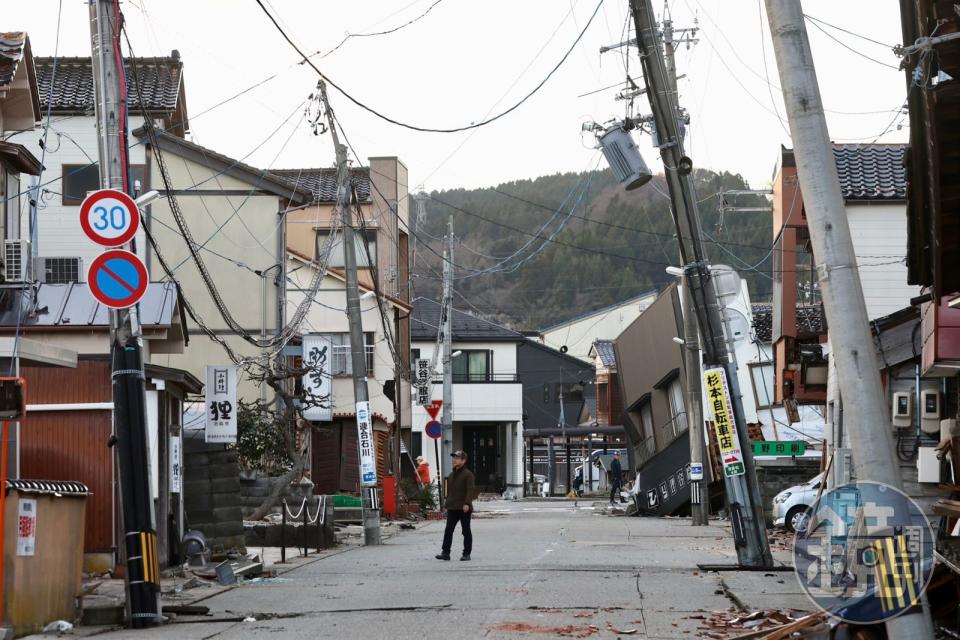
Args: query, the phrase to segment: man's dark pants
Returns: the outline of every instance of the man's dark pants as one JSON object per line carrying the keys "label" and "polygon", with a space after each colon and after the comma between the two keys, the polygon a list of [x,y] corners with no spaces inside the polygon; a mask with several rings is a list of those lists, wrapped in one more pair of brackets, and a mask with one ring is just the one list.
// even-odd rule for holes
{"label": "man's dark pants", "polygon": [[624,501],[622,497],[619,493],[623,484],[614,481],[611,488],[610,501],[612,504],[615,500],[615,498],[620,501]]}
{"label": "man's dark pants", "polygon": [[470,555],[472,551],[472,534],[470,526],[471,522],[472,511],[466,513],[461,510],[448,510],[446,525],[442,546],[442,553],[445,555],[450,555],[453,535],[457,524],[460,523],[463,536],[463,555]]}

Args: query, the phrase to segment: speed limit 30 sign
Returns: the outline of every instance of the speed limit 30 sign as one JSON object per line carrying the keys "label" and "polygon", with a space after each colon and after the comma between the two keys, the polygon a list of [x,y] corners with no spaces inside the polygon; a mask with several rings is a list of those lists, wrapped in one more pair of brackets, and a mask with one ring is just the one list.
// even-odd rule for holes
{"label": "speed limit 30 sign", "polygon": [[140,213],[136,204],[130,196],[123,192],[111,189],[104,189],[92,193],[85,198],[80,208],[80,223],[85,235],[97,244],[108,247],[118,247],[132,240],[140,227]]}

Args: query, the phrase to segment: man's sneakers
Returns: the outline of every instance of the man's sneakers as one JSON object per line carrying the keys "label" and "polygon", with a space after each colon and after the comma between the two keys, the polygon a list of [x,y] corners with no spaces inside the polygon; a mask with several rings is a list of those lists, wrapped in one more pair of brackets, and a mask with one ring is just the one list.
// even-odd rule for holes
{"label": "man's sneakers", "polygon": [[446,561],[450,561],[450,556],[451,555],[442,553],[435,556],[436,559]]}
{"label": "man's sneakers", "polygon": [[465,553],[461,556],[460,561],[470,561],[471,559],[470,554],[467,554]]}

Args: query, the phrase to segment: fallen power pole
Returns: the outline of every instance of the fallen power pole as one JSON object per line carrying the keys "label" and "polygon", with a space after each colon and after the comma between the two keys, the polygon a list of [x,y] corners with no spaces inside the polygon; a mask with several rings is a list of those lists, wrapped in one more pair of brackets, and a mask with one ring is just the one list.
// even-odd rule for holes
{"label": "fallen power pole", "polygon": [[762,506],[741,399],[735,359],[727,339],[727,329],[715,283],[711,276],[703,243],[696,196],[691,178],[692,162],[684,153],[679,108],[672,88],[673,82],[664,59],[660,32],[650,0],[631,0],[631,11],[634,19],[646,87],[655,125],[655,138],[660,150],[677,230],[686,283],[689,289],[703,342],[704,363],[712,368],[723,370],[732,406],[732,420],[742,458],[740,470],[724,475],[739,565],[753,567],[768,567],[773,565],[766,532]]}
{"label": "fallen power pole", "polygon": [[358,436],[359,477],[362,508],[362,520],[365,544],[369,546],[381,544],[381,537],[377,489],[375,442],[369,405],[369,396],[367,380],[366,348],[362,324],[357,271],[353,213],[351,205],[353,201],[353,192],[350,184],[347,147],[340,143],[335,120],[327,95],[325,81],[318,82],[318,90],[328,122],[328,127],[335,148],[338,190],[336,203],[342,218],[344,259],[346,275],[346,300],[350,335],[352,375],[355,399]]}
{"label": "fallen power pole", "polygon": [[[141,628],[160,621],[158,550],[153,501],[149,483],[149,466],[141,331],[135,306],[124,310],[111,310],[112,383],[114,406],[114,431],[120,489],[123,535],[121,549],[126,565],[125,579],[127,612],[131,627]],[[90,0],[89,7],[93,78],[98,139],[100,183],[102,188],[130,193],[129,162],[127,155],[126,106],[125,86],[119,42],[120,17],[112,0]]]}
{"label": "fallen power pole", "polygon": [[[895,458],[886,398],[882,389],[880,375],[853,244],[825,117],[800,0],[765,0],[767,13],[790,129],[824,309],[830,329],[831,355],[835,368],[842,398],[851,400],[844,403],[844,422],[854,453],[854,463],[858,480],[879,482],[898,488],[902,486],[899,466]],[[890,638],[933,638],[934,634],[928,607],[916,607],[885,623]]]}

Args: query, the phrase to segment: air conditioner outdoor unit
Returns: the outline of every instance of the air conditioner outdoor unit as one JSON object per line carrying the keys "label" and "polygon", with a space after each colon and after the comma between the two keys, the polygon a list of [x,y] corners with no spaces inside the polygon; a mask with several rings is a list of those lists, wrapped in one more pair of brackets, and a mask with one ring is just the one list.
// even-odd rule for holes
{"label": "air conditioner outdoor unit", "polygon": [[6,283],[28,283],[33,282],[33,262],[31,258],[31,249],[29,240],[4,240],[4,277]]}

